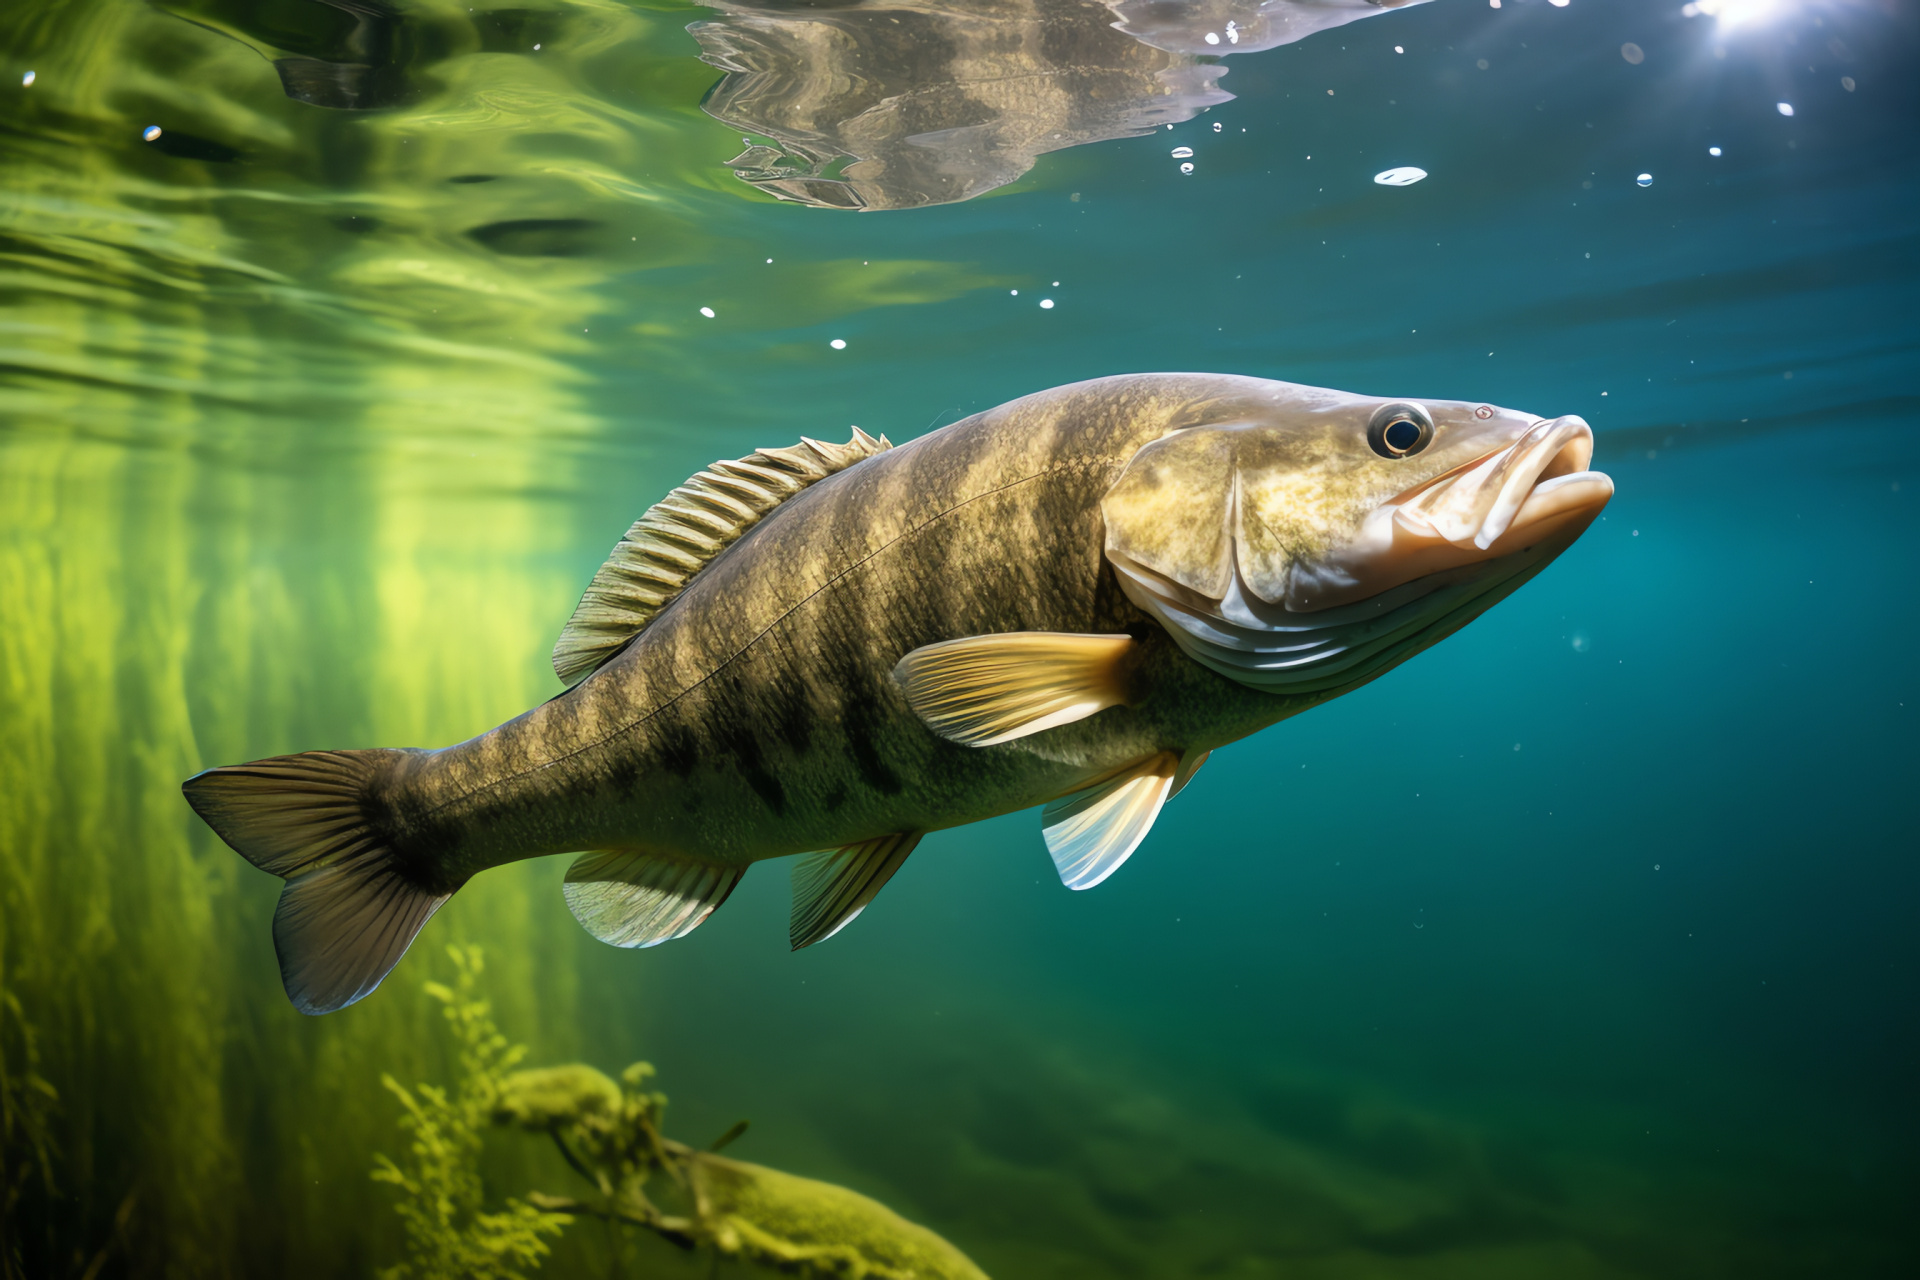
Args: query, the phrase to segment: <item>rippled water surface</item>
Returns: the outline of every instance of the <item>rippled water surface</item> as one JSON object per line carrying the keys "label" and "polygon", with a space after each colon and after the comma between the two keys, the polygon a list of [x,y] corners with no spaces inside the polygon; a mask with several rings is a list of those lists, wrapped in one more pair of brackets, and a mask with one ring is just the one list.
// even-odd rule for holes
{"label": "rippled water surface", "polygon": [[[359,1276],[403,1257],[394,1190],[368,1172],[408,1143],[383,1078],[452,1081],[459,1067],[423,980],[449,978],[448,943],[480,943],[495,1020],[539,1062],[651,1060],[689,1142],[753,1121],[729,1154],[853,1187],[940,1231],[995,1277],[1889,1277],[1919,1272],[1914,793],[1920,523],[1911,383],[1920,363],[1916,28],[1906,0],[1506,0],[781,2],[329,0],[10,0],[0,17],[0,1267],[7,1276]],[[1119,876],[1084,895],[1060,888],[1030,812],[932,836],[854,929],[790,954],[784,866],[762,865],[699,933],[656,951],[618,952],[584,935],[561,902],[559,858],[493,871],[459,894],[377,995],[337,1015],[305,1019],[282,996],[268,928],[278,888],[192,818],[178,784],[201,767],[320,747],[450,744],[560,691],[546,655],[593,570],[645,506],[711,460],[859,427],[900,441],[1022,394],[1105,373],[1202,369],[1587,417],[1618,492],[1604,519],[1538,579],[1463,633],[1363,690],[1218,754]],[[559,1239],[541,1274],[708,1275],[709,1256],[581,1222]],[[489,1204],[572,1176],[548,1147],[497,1134],[483,1158]]]}

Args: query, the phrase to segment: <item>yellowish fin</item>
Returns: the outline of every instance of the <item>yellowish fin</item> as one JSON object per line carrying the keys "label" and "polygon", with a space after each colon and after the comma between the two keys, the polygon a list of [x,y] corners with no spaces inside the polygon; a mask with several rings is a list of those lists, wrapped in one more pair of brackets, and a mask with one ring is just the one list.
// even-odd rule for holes
{"label": "yellowish fin", "polygon": [[941,642],[913,650],[892,671],[913,711],[936,733],[962,745],[981,747],[1007,742],[1078,720],[1127,701],[1127,677],[1135,641],[1128,635],[1040,632],[1014,632]]}
{"label": "yellowish fin", "polygon": [[568,870],[563,889],[569,907],[581,925],[601,941],[624,948],[648,947],[685,936],[709,917],[729,896],[745,869],[667,854],[626,851],[600,851],[581,855]]}
{"label": "yellowish fin", "polygon": [[1043,836],[1063,883],[1070,889],[1085,890],[1102,882],[1117,870],[1144,839],[1167,797],[1181,761],[1174,753],[1163,751],[1092,787],[1054,800],[1043,809]]}
{"label": "yellowish fin", "polygon": [[792,869],[791,949],[796,950],[830,938],[854,919],[893,876],[920,841],[920,833],[895,833],[843,848],[804,855]]}

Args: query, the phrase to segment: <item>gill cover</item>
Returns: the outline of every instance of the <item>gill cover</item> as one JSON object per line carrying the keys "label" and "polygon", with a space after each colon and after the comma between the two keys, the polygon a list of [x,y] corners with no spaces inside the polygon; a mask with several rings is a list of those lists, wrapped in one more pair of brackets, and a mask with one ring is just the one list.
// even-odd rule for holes
{"label": "gill cover", "polygon": [[1326,552],[1347,517],[1357,517],[1376,504],[1377,496],[1332,457],[1327,438],[1262,424],[1232,423],[1181,430],[1140,448],[1102,502],[1107,551],[1202,596],[1223,600],[1238,580],[1259,599],[1273,604],[1286,597],[1289,564]]}
{"label": "gill cover", "polygon": [[[1230,423],[1179,430],[1139,449],[1102,501],[1106,555],[1128,597],[1162,624],[1190,658],[1238,682],[1270,692],[1313,693],[1339,689],[1370,679],[1465,625],[1548,564],[1604,504],[1611,482],[1582,468],[1590,454],[1590,432],[1580,420],[1530,421],[1504,411],[1438,405],[1445,420],[1437,434],[1425,409],[1415,415],[1425,428],[1404,456],[1370,446],[1369,403],[1356,397],[1346,404],[1314,403],[1295,423]],[[1503,538],[1512,508],[1526,525]],[[1406,407],[1391,401],[1370,416]]]}

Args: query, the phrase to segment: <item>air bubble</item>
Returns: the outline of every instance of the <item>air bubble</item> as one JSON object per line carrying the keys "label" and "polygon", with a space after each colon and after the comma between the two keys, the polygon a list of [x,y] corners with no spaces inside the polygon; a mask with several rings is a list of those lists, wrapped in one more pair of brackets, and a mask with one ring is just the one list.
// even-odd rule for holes
{"label": "air bubble", "polygon": [[156,125],[151,125],[144,128],[141,134],[142,139],[148,142],[153,142],[162,136],[162,128]]}
{"label": "air bubble", "polygon": [[1174,148],[1170,153],[1172,158],[1179,159],[1191,158],[1194,154],[1192,147],[1182,146]]}
{"label": "air bubble", "polygon": [[703,306],[699,308],[700,315],[710,319],[715,318],[716,314],[712,308],[707,306]]}
{"label": "air bubble", "polygon": [[847,345],[846,340],[839,338],[831,339],[829,344],[832,349],[837,350],[844,350]]}
{"label": "air bubble", "polygon": [[1184,174],[1190,175],[1194,172],[1195,166],[1190,162],[1183,162],[1180,167],[1180,171]]}
{"label": "air bubble", "polygon": [[1053,309],[1054,305],[1053,299],[1042,299],[1039,304],[1040,308],[1045,309]]}
{"label": "air bubble", "polygon": [[1776,107],[1779,114],[1784,117],[1792,117],[1794,114],[1794,109],[1791,103],[1785,102],[1777,102]]}
{"label": "air bubble", "polygon": [[1373,180],[1376,184],[1395,187],[1409,186],[1422,180],[1428,176],[1427,171],[1413,166],[1403,166],[1383,171],[1375,175]]}
{"label": "air bubble", "polygon": [[1652,174],[1643,172],[1636,177],[1636,184],[1643,188],[1652,186],[1653,181]]}
{"label": "air bubble", "polygon": [[[27,70],[22,77],[22,87],[31,87],[36,81],[36,73],[32,70]],[[1847,87],[1851,88],[1850,82]]]}
{"label": "air bubble", "polygon": [[1722,149],[1718,146],[1712,146],[1708,148],[1708,154],[1713,157],[1720,157],[1722,154]]}

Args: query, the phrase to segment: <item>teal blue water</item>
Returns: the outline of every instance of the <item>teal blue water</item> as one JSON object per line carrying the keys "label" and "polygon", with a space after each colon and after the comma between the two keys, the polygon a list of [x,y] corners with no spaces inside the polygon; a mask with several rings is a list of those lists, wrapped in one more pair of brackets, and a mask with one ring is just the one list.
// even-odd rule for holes
{"label": "teal blue water", "polygon": [[[418,987],[450,940],[484,945],[502,1027],[543,1060],[654,1061],[688,1141],[752,1117],[741,1157],[856,1187],[943,1233],[994,1276],[1894,1277],[1920,1270],[1915,788],[1920,495],[1911,382],[1920,370],[1917,34],[1910,6],[1754,0],[1691,16],[1653,0],[1447,0],[1382,10],[1275,48],[1188,56],[1138,43],[1091,3],[690,5],[15,0],[0,25],[0,816],[0,978],[53,1091],[48,1160],[7,1120],[8,1246],[27,1275],[362,1274],[401,1256],[372,1153],[402,1146],[380,1072],[427,1080],[450,1071]],[[899,441],[1024,394],[1086,377],[1197,369],[1586,417],[1618,493],[1601,521],[1541,576],[1465,631],[1374,684],[1217,754],[1119,874],[1086,894],[1059,886],[1030,812],[930,837],[858,923],[822,947],[789,953],[785,868],[765,865],[692,937],[646,953],[601,948],[566,915],[555,859],[476,882],[374,998],[317,1022],[285,1007],[267,931],[277,887],[195,827],[173,788],[197,768],[310,748],[456,742],[559,690],[544,655],[596,566],[644,507],[709,461],[858,426]],[[770,84],[723,92],[693,22],[809,52]],[[834,118],[838,91],[912,118],[895,132]],[[909,36],[807,43],[822,12],[857,34],[905,13]],[[488,1194],[520,1195],[556,1169],[499,1157]],[[900,137],[969,128],[931,177]],[[546,1270],[600,1275],[601,1256],[570,1242]],[[0,1064],[19,1076],[24,1033],[5,1031]],[[1373,181],[1398,165],[1428,172],[1405,188]]]}

